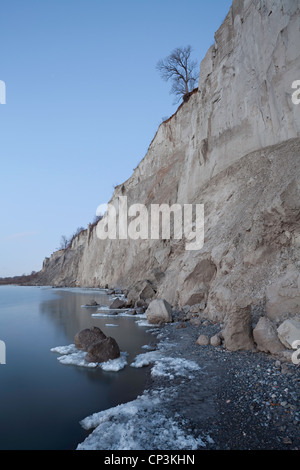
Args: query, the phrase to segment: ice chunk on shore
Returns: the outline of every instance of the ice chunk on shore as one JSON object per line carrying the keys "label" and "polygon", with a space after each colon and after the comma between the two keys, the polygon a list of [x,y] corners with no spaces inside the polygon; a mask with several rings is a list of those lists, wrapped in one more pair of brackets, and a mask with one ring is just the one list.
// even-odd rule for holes
{"label": "ice chunk on shore", "polygon": [[162,353],[156,350],[155,351],[151,351],[137,355],[135,359],[130,365],[132,367],[136,368],[140,368],[148,365],[155,362],[160,358],[162,357]]}
{"label": "ice chunk on shore", "polygon": [[58,353],[63,355],[56,359],[61,363],[65,365],[73,365],[82,367],[93,368],[99,367],[105,371],[118,371],[124,368],[127,364],[127,357],[128,353],[121,350],[120,357],[115,359],[111,359],[105,362],[101,363],[88,362],[85,360],[86,352],[78,350],[74,344],[66,346],[62,346],[51,348],[51,351]]}
{"label": "ice chunk on shore", "polygon": [[196,362],[182,358],[178,358],[174,357],[164,356],[162,351],[158,350],[154,350],[156,351],[151,351],[137,355],[134,361],[129,366],[137,368],[147,366],[152,363],[154,364],[151,370],[151,376],[169,377],[171,380],[175,378],[175,376],[180,377],[185,377],[190,379],[194,377],[193,372],[201,370],[199,365]]}
{"label": "ice chunk on shore", "polygon": [[132,368],[133,367],[137,368],[146,366],[152,363],[155,363],[151,371],[151,375],[156,376],[160,376],[169,377],[173,379],[176,376],[180,376],[184,377],[193,378],[192,372],[199,371],[201,370],[199,365],[196,362],[182,358],[165,356],[163,353],[164,348],[161,349],[144,353],[137,355],[134,361],[130,364]]}
{"label": "ice chunk on shore", "polygon": [[82,443],[77,446],[77,450],[162,450],[166,449],[171,450],[194,450],[205,447],[206,445],[202,437],[189,434],[186,430],[185,422],[178,423],[171,418],[166,416],[163,409],[163,402],[167,399],[168,389],[162,390],[155,390],[151,392],[146,392],[133,401],[94,414],[84,419],[81,423],[84,429],[95,429]]}
{"label": "ice chunk on shore", "polygon": [[150,343],[151,344],[146,344],[142,346],[142,349],[147,349],[151,351],[155,350],[156,348],[155,346]]}
{"label": "ice chunk on shore", "polygon": [[196,362],[182,358],[162,357],[161,359],[156,361],[151,371],[151,376],[159,376],[168,377],[173,380],[175,376],[180,377],[186,377],[191,379],[195,376],[191,373],[193,372],[201,370],[199,365]]}

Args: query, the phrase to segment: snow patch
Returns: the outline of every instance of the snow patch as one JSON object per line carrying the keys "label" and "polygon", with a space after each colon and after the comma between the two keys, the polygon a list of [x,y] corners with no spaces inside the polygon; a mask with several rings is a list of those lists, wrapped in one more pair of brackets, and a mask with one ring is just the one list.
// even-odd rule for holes
{"label": "snow patch", "polygon": [[75,344],[69,344],[71,345],[64,346],[60,346],[52,348],[49,350],[52,352],[58,353],[64,355],[75,353],[79,350],[76,348]]}
{"label": "snow patch", "polygon": [[146,344],[142,346],[142,349],[147,349],[152,350],[156,348],[152,345],[150,344]]}
{"label": "snow patch", "polygon": [[151,371],[151,375],[155,377],[169,377],[172,381],[175,377],[185,377],[189,379],[195,378],[193,372],[201,370],[199,366],[196,362],[180,358],[164,357],[157,361],[156,361]]}
{"label": "snow patch", "polygon": [[137,355],[134,361],[130,365],[131,367],[140,368],[148,365],[154,362],[154,364],[151,370],[151,375],[154,377],[166,377],[172,380],[176,377],[184,377],[190,379],[192,379],[194,376],[193,372],[199,371],[201,370],[198,364],[194,361],[188,360],[181,358],[177,358],[165,356],[161,350],[154,350],[156,351],[151,351]]}
{"label": "snow patch", "polygon": [[133,401],[94,414],[84,419],[81,423],[84,429],[95,429],[82,443],[77,446],[77,450],[166,450],[176,450],[180,449],[185,450],[195,450],[206,446],[204,438],[199,436],[195,436],[191,434],[186,430],[187,426],[185,421],[177,422],[171,418],[166,416],[163,409],[163,403],[167,399],[168,389],[150,391],[146,392]]}
{"label": "snow patch", "polygon": [[148,365],[157,361],[162,357],[162,353],[161,352],[156,350],[157,351],[151,351],[137,355],[135,359],[130,365],[132,367],[136,368],[140,368]]}

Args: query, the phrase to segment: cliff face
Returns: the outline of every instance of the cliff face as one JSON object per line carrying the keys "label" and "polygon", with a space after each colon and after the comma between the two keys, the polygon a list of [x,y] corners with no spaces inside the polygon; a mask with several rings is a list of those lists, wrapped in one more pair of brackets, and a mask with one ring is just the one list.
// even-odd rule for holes
{"label": "cliff face", "polygon": [[204,204],[205,216],[205,240],[202,250],[186,251],[185,240],[99,240],[95,227],[82,232],[73,242],[69,249],[55,253],[45,262],[38,281],[43,284],[89,286],[117,285],[128,289],[142,285],[142,281],[148,280],[158,296],[165,297],[172,305],[201,304],[208,318],[221,321],[234,310],[232,306],[247,303],[256,312],[266,311],[272,319],[300,311],[300,226],[300,107],[292,103],[292,83],[300,78],[299,29],[300,6],[298,0],[234,0],[226,19],[215,35],[215,43],[209,50],[201,64],[198,88],[170,119],[161,124],[144,158],[128,180],[116,188],[111,203],[117,206],[119,196],[127,197],[128,206],[134,203],[151,204]]}

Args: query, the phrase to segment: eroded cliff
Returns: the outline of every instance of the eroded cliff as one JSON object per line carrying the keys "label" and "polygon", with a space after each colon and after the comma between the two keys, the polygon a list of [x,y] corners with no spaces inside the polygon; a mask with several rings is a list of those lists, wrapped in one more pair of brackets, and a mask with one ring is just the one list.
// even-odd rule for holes
{"label": "eroded cliff", "polygon": [[185,250],[185,240],[101,240],[97,237],[96,226],[90,227],[75,238],[69,248],[55,253],[45,261],[39,276],[39,284],[100,287],[107,285],[129,289],[133,297],[138,297],[140,290],[149,285],[157,297],[163,297],[174,306],[192,305],[197,304],[208,318],[218,321],[226,320],[225,340],[230,348],[234,337],[234,347],[251,347],[253,338],[244,331],[244,325],[265,314],[275,323],[300,311],[300,107],[292,103],[292,83],[299,78],[300,62],[299,46],[300,6],[298,0],[235,0],[224,22],[216,33],[214,45],[210,48],[201,64],[198,88],[170,119],[161,124],[145,156],[129,179],[115,189],[111,202],[117,206],[118,198],[126,195],[128,204],[141,203],[148,207],[152,204],[205,204],[205,238],[202,250],[190,251]]}

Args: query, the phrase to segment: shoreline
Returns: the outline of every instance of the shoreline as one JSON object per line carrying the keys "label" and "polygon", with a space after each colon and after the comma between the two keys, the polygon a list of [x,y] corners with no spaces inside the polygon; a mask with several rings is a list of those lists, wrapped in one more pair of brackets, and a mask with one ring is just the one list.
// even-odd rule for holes
{"label": "shoreline", "polygon": [[[148,361],[146,372],[147,377],[143,394],[132,401],[94,414],[105,425],[106,419],[115,424],[112,428],[111,434],[107,433],[105,441],[97,436],[97,428],[93,422],[88,437],[82,443],[78,443],[77,449],[122,450],[171,450],[300,450],[300,368],[294,364],[284,361],[265,353],[253,351],[228,351],[223,346],[199,345],[195,343],[200,334],[211,336],[219,332],[219,325],[203,319],[198,326],[189,321],[168,323],[148,330],[153,336],[152,348],[143,354],[138,354],[141,368]],[[71,290],[87,290],[91,292],[107,290],[103,288],[40,286],[31,286]],[[152,419],[155,424],[154,428],[146,429]],[[128,430],[131,435],[129,442],[124,441],[124,436],[128,435]],[[145,433],[146,440],[140,440],[140,433]],[[91,417],[86,417],[83,421],[89,422]],[[130,409],[134,409],[134,416],[130,413]],[[170,435],[163,438],[164,432]],[[99,430],[103,436],[100,422]]]}
{"label": "shoreline", "polygon": [[[92,432],[84,442],[78,445],[79,450],[93,449],[102,450],[203,450],[298,450],[300,446],[300,395],[299,391],[300,377],[300,368],[292,364],[281,363],[273,357],[263,353],[246,351],[230,352],[221,347],[195,345],[198,334],[217,331],[218,326],[213,324],[198,327],[187,322],[183,328],[181,323],[166,324],[154,331],[158,342],[157,350],[163,354],[148,365],[149,371],[144,394],[131,402],[87,417],[83,422]],[[108,420],[111,425],[111,433],[106,428],[106,436],[102,434]]]}
{"label": "shoreline", "polygon": [[[204,373],[189,381],[183,381],[179,384],[180,394],[178,398],[182,417],[188,420],[188,426],[210,436],[213,441],[207,444],[206,449],[221,450],[300,450],[300,368],[293,364],[281,363],[274,357],[260,352],[243,351],[231,352],[222,347],[200,346],[194,343],[200,334],[216,334],[219,326],[209,322],[207,326],[196,327],[188,323],[185,328],[176,329],[176,325],[167,325],[161,335],[172,343],[171,352],[199,364]],[[157,387],[161,381],[156,379],[149,387]],[[176,407],[173,400],[168,407],[170,411]]]}

